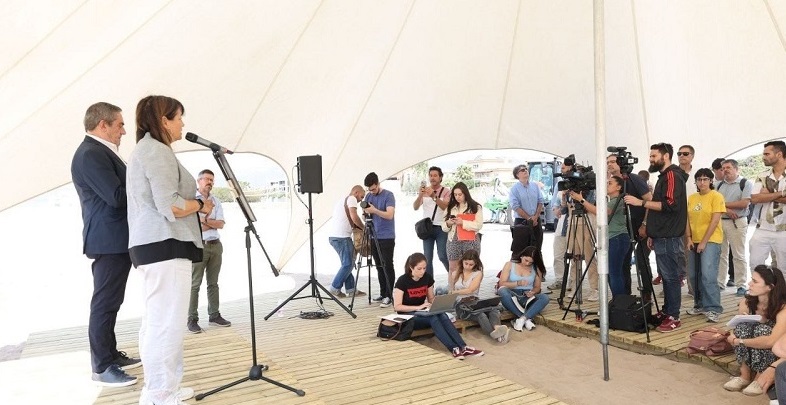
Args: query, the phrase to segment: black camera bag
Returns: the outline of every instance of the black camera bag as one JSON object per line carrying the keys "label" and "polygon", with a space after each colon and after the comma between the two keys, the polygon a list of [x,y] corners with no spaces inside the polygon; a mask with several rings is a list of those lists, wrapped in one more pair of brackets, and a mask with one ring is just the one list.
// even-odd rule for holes
{"label": "black camera bag", "polygon": [[[642,333],[646,331],[647,322],[642,311],[642,302],[640,296],[628,295],[618,295],[613,297],[609,304],[609,328],[611,329]],[[647,314],[647,318],[651,318],[651,309],[648,307],[644,309]]]}

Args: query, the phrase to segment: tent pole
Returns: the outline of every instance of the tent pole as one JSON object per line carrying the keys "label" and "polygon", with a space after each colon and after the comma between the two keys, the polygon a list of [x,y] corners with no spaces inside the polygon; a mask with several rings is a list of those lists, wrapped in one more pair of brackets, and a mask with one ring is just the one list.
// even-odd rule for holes
{"label": "tent pole", "polygon": [[605,46],[604,23],[604,0],[594,0],[593,7],[594,66],[595,122],[597,176],[596,180],[597,210],[597,266],[599,277],[599,295],[600,339],[604,369],[604,381],[609,381],[608,348],[608,250],[607,207],[605,203],[607,195],[606,186],[607,171],[606,164],[606,135],[605,118],[606,114],[605,95]]}

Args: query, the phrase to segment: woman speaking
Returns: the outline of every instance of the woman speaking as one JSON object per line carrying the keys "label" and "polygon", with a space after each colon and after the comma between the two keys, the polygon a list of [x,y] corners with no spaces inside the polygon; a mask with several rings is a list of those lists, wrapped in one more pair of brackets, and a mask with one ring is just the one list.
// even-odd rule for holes
{"label": "woman speaking", "polygon": [[163,96],[148,96],[139,101],[136,112],[136,146],[129,160],[127,175],[129,242],[131,260],[140,273],[142,278],[145,309],[139,333],[139,348],[144,368],[144,383],[139,404],[177,404],[193,395],[193,389],[180,389],[183,372],[183,344],[191,284],[192,263],[201,261],[203,247],[197,212],[208,214],[214,206],[209,200],[195,200],[196,182],[192,175],[180,164],[171,148],[172,143],[182,138],[184,107],[177,99]]}

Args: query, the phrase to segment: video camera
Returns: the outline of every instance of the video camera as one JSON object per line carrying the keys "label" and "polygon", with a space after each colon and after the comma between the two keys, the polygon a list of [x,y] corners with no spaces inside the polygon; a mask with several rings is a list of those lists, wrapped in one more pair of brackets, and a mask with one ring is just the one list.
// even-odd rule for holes
{"label": "video camera", "polygon": [[628,174],[632,173],[634,166],[639,161],[637,157],[633,157],[631,152],[626,152],[627,147],[622,146],[618,147],[613,146],[609,146],[606,151],[614,153],[617,155],[617,164],[620,168],[620,174]]}
{"label": "video camera", "polygon": [[560,177],[564,180],[557,182],[557,187],[559,191],[571,190],[577,192],[587,192],[596,189],[596,176],[593,170],[592,166],[583,166],[576,163],[575,154],[571,154],[564,159],[564,165],[573,167],[570,171],[565,173],[558,173],[554,174],[554,177]]}

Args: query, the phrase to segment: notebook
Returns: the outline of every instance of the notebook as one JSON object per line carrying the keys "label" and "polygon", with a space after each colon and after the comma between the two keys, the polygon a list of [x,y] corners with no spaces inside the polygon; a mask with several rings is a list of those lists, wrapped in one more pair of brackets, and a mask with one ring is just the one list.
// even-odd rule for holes
{"label": "notebook", "polygon": [[454,305],[456,300],[457,294],[449,294],[445,295],[441,295],[435,296],[434,300],[432,304],[428,310],[419,310],[414,312],[414,314],[421,315],[427,315],[438,314],[454,310]]}
{"label": "notebook", "polygon": [[472,310],[478,310],[499,305],[501,298],[499,297],[491,297],[493,298],[488,298],[479,300],[473,305],[472,306]]}

